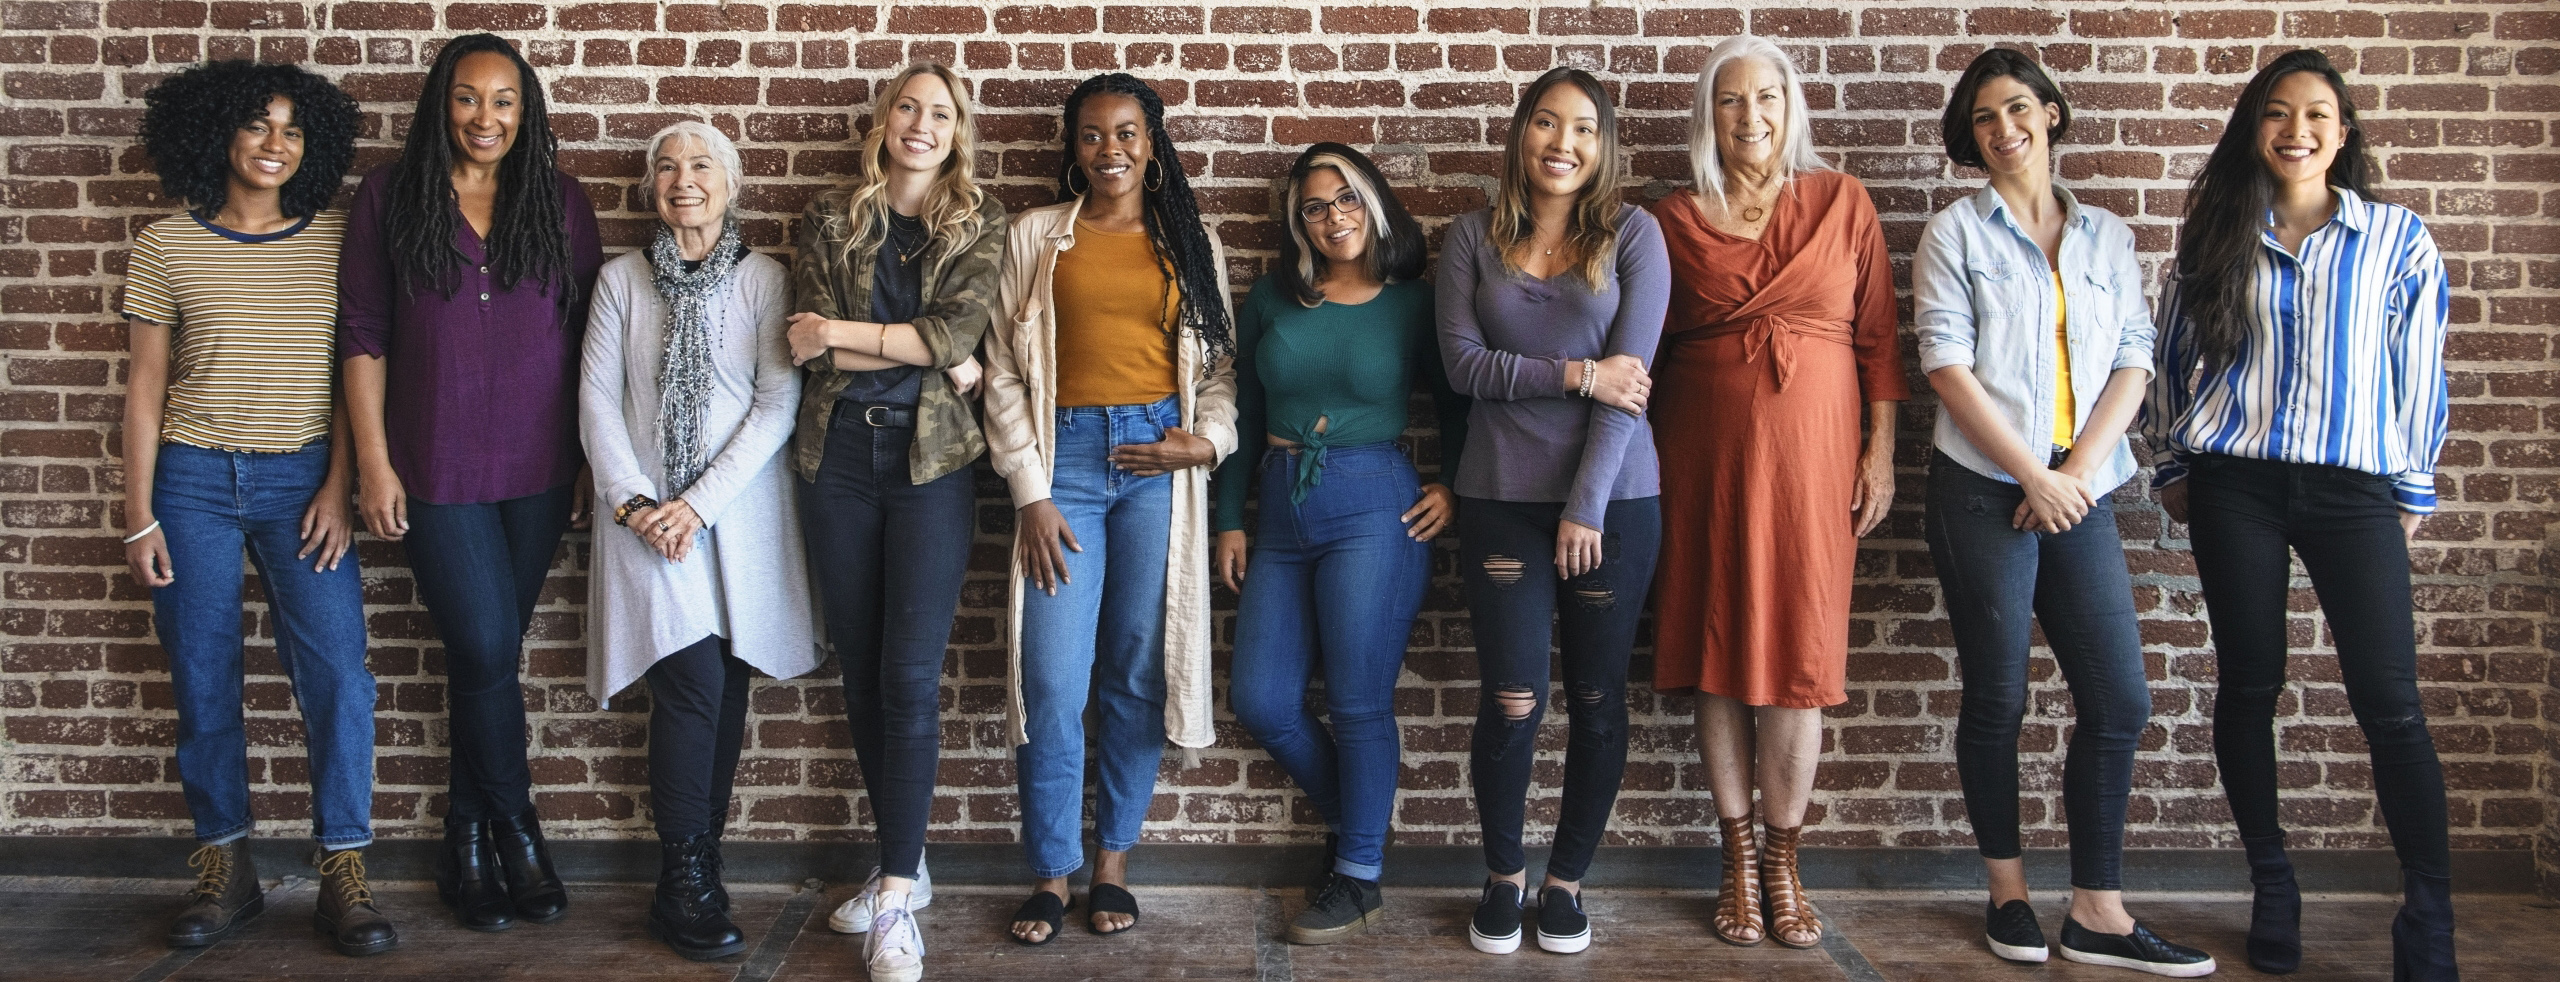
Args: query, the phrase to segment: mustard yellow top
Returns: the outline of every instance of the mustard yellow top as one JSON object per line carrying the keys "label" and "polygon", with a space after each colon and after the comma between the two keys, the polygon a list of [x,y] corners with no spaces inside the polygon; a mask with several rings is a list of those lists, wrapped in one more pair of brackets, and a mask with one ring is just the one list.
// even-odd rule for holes
{"label": "mustard yellow top", "polygon": [[1176,392],[1172,342],[1168,329],[1178,321],[1180,283],[1168,280],[1146,233],[1108,233],[1078,221],[1073,247],[1058,253],[1052,291],[1057,359],[1056,405],[1064,408],[1152,404]]}
{"label": "mustard yellow top", "polygon": [[2056,372],[2056,408],[2051,439],[2053,445],[2067,449],[2073,446],[2076,429],[2076,407],[2073,396],[2069,345],[2066,328],[2067,316],[2061,273],[2057,269],[2053,274],[2056,309],[2055,329],[2057,349]]}

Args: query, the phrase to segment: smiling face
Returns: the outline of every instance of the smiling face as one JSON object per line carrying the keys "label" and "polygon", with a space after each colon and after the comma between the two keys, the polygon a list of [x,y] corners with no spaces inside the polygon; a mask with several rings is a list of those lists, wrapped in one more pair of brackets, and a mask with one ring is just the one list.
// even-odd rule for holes
{"label": "smiling face", "polygon": [[1079,105],[1075,152],[1076,164],[1091,185],[1091,193],[1097,197],[1114,199],[1140,193],[1153,146],[1143,108],[1135,97],[1105,92],[1088,97]]}
{"label": "smiling face", "polygon": [[1971,113],[1973,139],[1987,169],[1996,174],[2024,175],[2049,166],[2048,133],[2060,122],[2060,107],[2042,102],[2032,89],[2012,76],[1997,76],[1986,81],[1977,88]]}
{"label": "smiling face", "polygon": [[955,98],[942,78],[929,71],[913,75],[903,86],[888,114],[884,144],[887,160],[891,169],[924,172],[938,172],[951,156],[958,115]]}
{"label": "smiling face", "polygon": [[230,182],[235,189],[250,189],[263,192],[279,190],[297,173],[305,152],[304,132],[294,120],[292,101],[282,96],[271,96],[262,113],[235,130],[228,151]]}
{"label": "smiling face", "polygon": [[661,142],[652,161],[653,197],[659,218],[671,228],[716,231],[725,217],[732,191],[726,171],[701,140],[691,136],[675,136]]}
{"label": "smiling face", "polygon": [[1520,135],[1519,150],[1530,191],[1535,195],[1570,197],[1579,192],[1602,168],[1603,139],[1600,130],[1599,109],[1578,85],[1561,83],[1552,85],[1539,98]]}
{"label": "smiling face", "polygon": [[1743,57],[1721,66],[1713,88],[1715,135],[1719,155],[1727,165],[1755,169],[1774,166],[1788,137],[1786,76],[1759,57]]}
{"label": "smiling face", "polygon": [[[1369,249],[1373,237],[1368,230],[1371,216],[1366,206],[1335,167],[1317,167],[1309,171],[1292,206],[1314,251],[1324,257],[1330,268],[1356,268]],[[1313,222],[1304,218],[1309,212],[1319,215]]]}
{"label": "smiling face", "polygon": [[451,139],[458,156],[476,164],[494,167],[513,147],[522,116],[521,77],[512,60],[495,51],[481,51],[465,56],[456,63],[446,98]]}
{"label": "smiling face", "polygon": [[2296,71],[2281,78],[2271,89],[2258,128],[2259,158],[2280,184],[2327,181],[2327,174],[2347,139],[2339,95],[2324,77],[2313,71]]}

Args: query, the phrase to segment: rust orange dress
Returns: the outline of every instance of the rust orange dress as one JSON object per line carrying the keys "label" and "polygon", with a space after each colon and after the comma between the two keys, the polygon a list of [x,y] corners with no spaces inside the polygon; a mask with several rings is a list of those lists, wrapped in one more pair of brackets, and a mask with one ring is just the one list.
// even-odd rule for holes
{"label": "rust orange dress", "polygon": [[1800,173],[1778,200],[1758,242],[1714,230],[1686,191],[1665,197],[1651,207],[1663,230],[1675,280],[1649,407],[1660,458],[1664,534],[1657,586],[1656,689],[1697,689],[1757,706],[1819,708],[1843,702],[1855,539],[1851,508],[1866,403],[1908,398],[1899,349],[1891,268],[1876,211],[1861,183],[1844,173]]}

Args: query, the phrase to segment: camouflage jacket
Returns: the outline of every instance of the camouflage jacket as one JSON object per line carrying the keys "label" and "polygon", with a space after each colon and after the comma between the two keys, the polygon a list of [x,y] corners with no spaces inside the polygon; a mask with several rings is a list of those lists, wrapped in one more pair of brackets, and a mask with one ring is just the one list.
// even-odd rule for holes
{"label": "camouflage jacket", "polygon": [[[1008,219],[1002,205],[990,195],[980,205],[981,228],[973,241],[959,244],[936,238],[924,255],[921,313],[911,322],[934,357],[919,397],[916,436],[910,451],[910,480],[919,485],[964,468],[986,452],[986,444],[969,401],[958,392],[943,371],[973,356],[989,325],[997,288]],[[842,203],[830,195],[813,202],[803,213],[794,238],[793,310],[838,320],[864,320],[870,318],[872,281],[877,265],[877,241],[845,257],[843,236],[828,234],[829,217],[841,218]],[[826,446],[835,402],[852,377],[821,356],[801,366],[806,378],[792,450],[792,467],[803,480],[815,480]]]}

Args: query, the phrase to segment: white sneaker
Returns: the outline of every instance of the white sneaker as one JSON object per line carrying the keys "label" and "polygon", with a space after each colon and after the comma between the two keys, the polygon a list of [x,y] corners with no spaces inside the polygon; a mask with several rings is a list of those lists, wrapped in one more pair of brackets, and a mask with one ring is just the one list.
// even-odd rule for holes
{"label": "white sneaker", "polygon": [[[858,894],[838,907],[828,918],[828,927],[836,933],[861,934],[870,931],[875,918],[874,902],[880,888],[882,873],[876,866],[870,873],[865,885]],[[917,876],[905,908],[910,911],[924,909],[932,901],[932,887],[929,871],[920,859]]]}
{"label": "white sneaker", "polygon": [[865,940],[865,958],[870,982],[919,982],[923,975],[921,934],[909,909],[884,905],[874,920]]}

